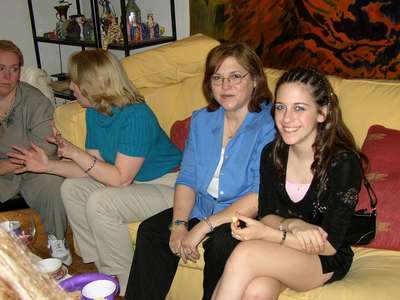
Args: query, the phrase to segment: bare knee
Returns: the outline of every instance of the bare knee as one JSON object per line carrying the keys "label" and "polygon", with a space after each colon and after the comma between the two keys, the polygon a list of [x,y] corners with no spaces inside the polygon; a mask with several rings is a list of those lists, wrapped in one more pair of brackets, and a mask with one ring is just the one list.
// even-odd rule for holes
{"label": "bare knee", "polygon": [[247,300],[274,300],[278,298],[280,287],[280,282],[272,278],[256,278],[248,285],[243,295],[242,299]]}
{"label": "bare knee", "polygon": [[251,256],[251,247],[249,247],[249,243],[247,242],[240,242],[236,247],[231,254],[226,264],[225,269],[228,272],[237,272],[237,274],[243,273],[248,265],[248,261]]}

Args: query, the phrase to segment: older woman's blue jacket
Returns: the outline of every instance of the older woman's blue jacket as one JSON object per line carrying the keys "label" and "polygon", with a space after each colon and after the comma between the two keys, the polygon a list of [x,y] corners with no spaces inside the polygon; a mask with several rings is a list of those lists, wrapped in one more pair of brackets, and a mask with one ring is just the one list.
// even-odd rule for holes
{"label": "older woman's blue jacket", "polygon": [[263,104],[261,113],[249,112],[234,138],[226,145],[224,161],[221,169],[219,181],[219,196],[217,200],[207,193],[208,186],[212,178],[219,161],[221,152],[224,118],[224,109],[220,108],[213,112],[209,112],[204,108],[194,112],[191,121],[189,137],[186,144],[181,165],[181,169],[175,185],[184,185],[193,189],[196,194],[195,203],[190,218],[203,219],[224,209],[229,206],[239,198],[249,193],[258,193],[259,185],[259,169],[260,157],[263,147],[275,138],[275,128],[273,119],[271,115],[271,104]]}

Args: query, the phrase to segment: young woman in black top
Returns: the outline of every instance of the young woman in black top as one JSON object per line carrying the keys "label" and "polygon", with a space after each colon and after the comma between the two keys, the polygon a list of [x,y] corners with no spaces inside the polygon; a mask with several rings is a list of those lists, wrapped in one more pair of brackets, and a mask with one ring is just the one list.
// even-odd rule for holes
{"label": "young woman in black top", "polygon": [[277,299],[282,286],[286,286],[299,291],[306,291],[343,278],[351,267],[353,252],[345,239],[357,201],[363,175],[362,163],[367,160],[357,149],[353,137],[342,120],[338,101],[329,82],[323,75],[313,70],[299,68],[284,73],[277,83],[273,113],[279,134],[274,142],[266,146],[262,152],[260,170],[259,211],[259,221],[239,215],[235,216],[247,225],[241,229],[238,219],[232,222],[232,235],[242,242],[237,246],[227,262],[223,275],[213,295],[213,299]]}

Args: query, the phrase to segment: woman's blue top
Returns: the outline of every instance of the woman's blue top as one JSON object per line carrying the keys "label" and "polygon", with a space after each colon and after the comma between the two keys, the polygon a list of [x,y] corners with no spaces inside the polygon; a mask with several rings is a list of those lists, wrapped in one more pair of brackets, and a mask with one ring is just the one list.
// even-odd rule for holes
{"label": "woman's blue top", "polygon": [[86,141],[86,149],[98,150],[106,163],[114,164],[118,152],[125,155],[133,157],[144,157],[144,163],[134,179],[140,181],[147,181],[156,179],[175,169],[180,163],[182,154],[179,149],[171,142],[166,134],[160,126],[155,115],[147,105],[143,103],[135,103],[122,108],[112,107],[112,116],[108,116],[97,111],[93,108],[87,108],[86,113],[87,134]]}
{"label": "woman's blue top", "polygon": [[192,116],[189,137],[184,151],[180,173],[175,184],[185,185],[193,189],[196,194],[195,204],[192,210],[190,218],[202,219],[218,212],[229,206],[239,198],[249,193],[258,193],[259,187],[259,173],[260,155],[263,147],[274,139],[275,135],[274,121],[271,115],[271,104],[262,104],[262,112],[249,112],[236,134],[228,143],[225,150],[225,155],[219,178],[219,196],[217,200],[207,193],[207,189],[220,159],[222,145],[224,116],[224,109],[220,108],[212,112],[202,109],[194,112]]}

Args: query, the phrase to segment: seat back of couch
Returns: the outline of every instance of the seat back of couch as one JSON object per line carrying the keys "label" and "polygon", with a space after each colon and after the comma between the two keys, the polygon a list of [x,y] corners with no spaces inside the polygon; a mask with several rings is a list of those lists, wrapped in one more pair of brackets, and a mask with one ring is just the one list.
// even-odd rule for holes
{"label": "seat back of couch", "polygon": [[[199,34],[172,43],[127,57],[122,59],[122,63],[129,77],[144,96],[148,104],[156,114],[160,124],[167,134],[175,121],[183,119],[191,115],[192,111],[205,106],[206,102],[201,89],[205,61],[208,51],[220,43],[213,39]],[[355,137],[357,144],[361,146],[369,127],[374,124],[378,124],[395,129],[400,129],[400,81],[358,80],[347,80],[336,77],[328,76],[338,97],[342,108],[344,120]],[[55,121],[62,134],[75,144],[83,147],[85,138],[86,130],[84,122],[84,112],[77,103],[64,105],[56,109]],[[283,70],[265,69],[270,89],[274,90],[277,81]]]}
{"label": "seat back of couch", "polygon": [[129,77],[143,95],[150,106],[157,116],[161,126],[168,134],[173,122],[179,120],[191,115],[192,111],[206,105],[206,102],[201,90],[202,79],[202,75],[204,71],[204,63],[209,50],[218,45],[219,42],[203,35],[199,34],[180,40],[173,43],[127,57],[121,61]]}

